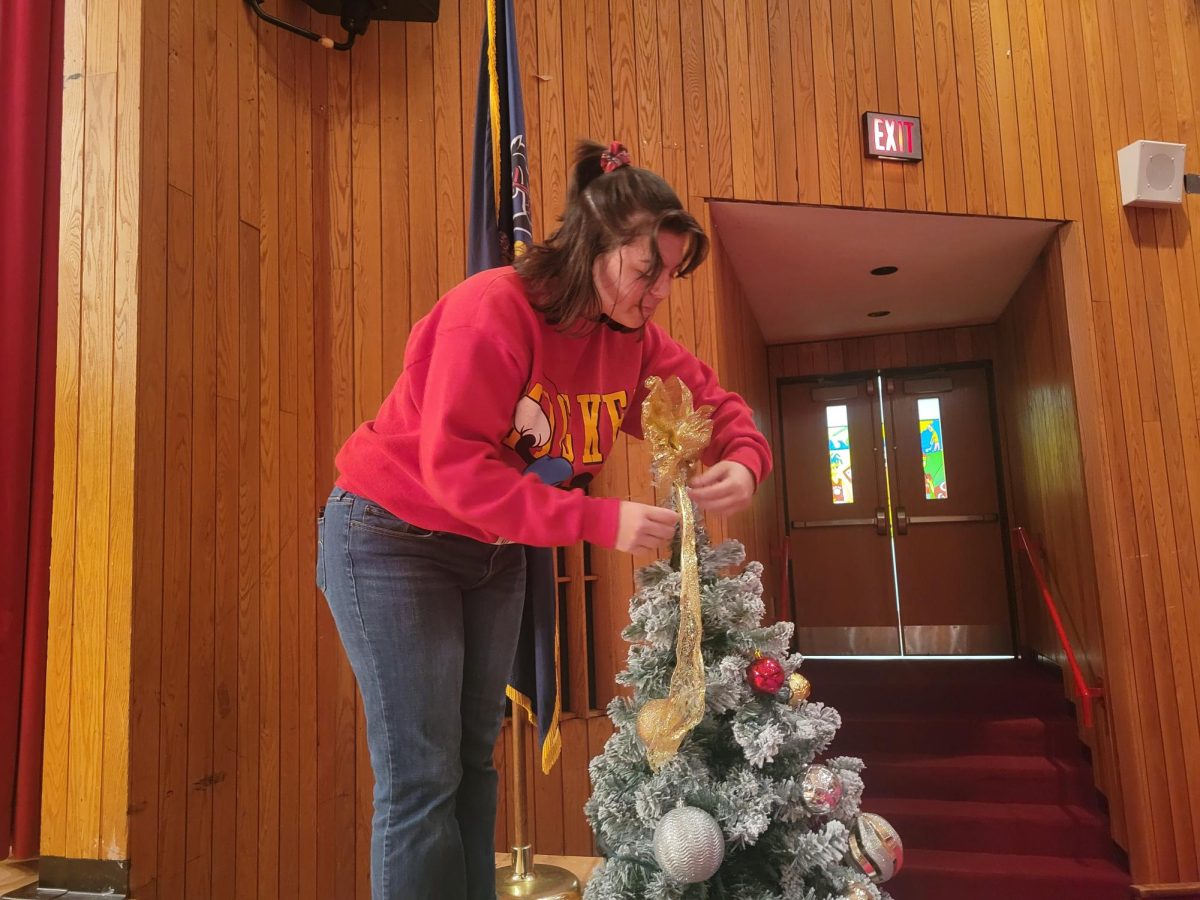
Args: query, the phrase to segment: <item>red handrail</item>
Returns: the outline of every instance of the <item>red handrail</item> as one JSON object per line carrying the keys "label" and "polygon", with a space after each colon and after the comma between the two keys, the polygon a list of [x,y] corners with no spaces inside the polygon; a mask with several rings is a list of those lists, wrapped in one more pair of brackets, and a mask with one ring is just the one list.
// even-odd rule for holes
{"label": "red handrail", "polygon": [[1035,552],[1036,540],[1030,536],[1024,527],[1015,527],[1013,531],[1014,538],[1023,548],[1039,590],[1051,617],[1059,639],[1068,661],[1077,692],[1082,699],[1084,725],[1089,728],[1093,726],[1093,701],[1104,696],[1103,688],[1088,686],[1069,641],[1060,615],[1050,590],[1037,553]]}

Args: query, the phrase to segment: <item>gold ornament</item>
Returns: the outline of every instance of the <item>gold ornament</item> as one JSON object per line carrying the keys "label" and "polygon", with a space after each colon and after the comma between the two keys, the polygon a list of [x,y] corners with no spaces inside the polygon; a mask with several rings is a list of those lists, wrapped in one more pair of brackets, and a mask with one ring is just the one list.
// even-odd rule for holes
{"label": "gold ornament", "polygon": [[903,846],[899,835],[887,820],[877,814],[861,813],[851,830],[847,861],[869,878],[874,884],[881,884],[891,879],[903,866]]}
{"label": "gold ornament", "polygon": [[647,701],[637,717],[637,733],[645,746],[651,768],[656,771],[675,755],[684,737],[703,719],[705,695],[704,665],[701,650],[702,628],[698,566],[693,509],[687,490],[687,480],[712,436],[711,406],[693,409],[692,393],[678,377],[674,377],[669,388],[655,375],[646,381],[649,392],[642,409],[643,435],[650,447],[656,487],[672,487],[681,522],[681,572],[680,617],[676,647],[676,666],[671,678],[668,698]]}
{"label": "gold ornament", "polygon": [[798,672],[793,672],[788,678],[787,685],[791,690],[791,695],[788,701],[790,705],[794,707],[807,700],[811,694],[811,683],[806,677]]}
{"label": "gold ornament", "polygon": [[848,883],[846,890],[846,900],[872,900],[873,896],[868,886],[858,881],[853,881]]}

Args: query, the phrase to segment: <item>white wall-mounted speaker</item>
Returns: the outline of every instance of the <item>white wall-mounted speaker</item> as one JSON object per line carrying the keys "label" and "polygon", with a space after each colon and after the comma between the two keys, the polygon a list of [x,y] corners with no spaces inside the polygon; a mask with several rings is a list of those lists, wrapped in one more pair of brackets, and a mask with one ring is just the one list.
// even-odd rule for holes
{"label": "white wall-mounted speaker", "polygon": [[1143,140],[1138,140],[1118,150],[1118,158],[1123,205],[1141,207],[1168,207],[1181,204],[1183,198],[1186,145],[1182,144]]}

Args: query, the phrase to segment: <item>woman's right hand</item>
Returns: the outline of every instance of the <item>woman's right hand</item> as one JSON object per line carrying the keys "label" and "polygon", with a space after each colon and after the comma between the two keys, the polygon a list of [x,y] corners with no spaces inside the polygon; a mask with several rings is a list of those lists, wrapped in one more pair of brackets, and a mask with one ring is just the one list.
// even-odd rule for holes
{"label": "woman's right hand", "polygon": [[661,507],[623,500],[620,504],[616,549],[626,552],[633,553],[656,550],[669,544],[674,535],[679,516],[675,511]]}

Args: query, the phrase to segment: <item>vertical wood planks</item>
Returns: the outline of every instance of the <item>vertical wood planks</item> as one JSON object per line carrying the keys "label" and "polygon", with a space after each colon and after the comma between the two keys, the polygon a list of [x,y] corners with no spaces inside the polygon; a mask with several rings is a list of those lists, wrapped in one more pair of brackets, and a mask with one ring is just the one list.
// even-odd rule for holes
{"label": "vertical wood planks", "polygon": [[[66,0],[57,404],[48,696],[44,782],[46,854],[131,857],[139,896],[206,896],[227,886],[236,897],[349,896],[365,892],[370,780],[352,678],[322,600],[312,589],[313,518],[333,480],[332,454],[399,376],[408,330],[463,273],[481,0],[445,0],[439,24],[374,23],[350,55],[332,54],[259,22],[240,0]],[[1120,204],[1114,151],[1137,136],[1196,141],[1200,25],[1185,0],[1075,4],[1058,0],[622,0],[577,5],[533,0],[517,4],[536,233],[547,234],[564,201],[574,138],[625,139],[641,163],[662,172],[704,223],[707,197],[1057,218],[1075,223],[1047,268],[1065,285],[1022,302],[1037,326],[859,339],[771,349],[772,370],[795,373],[912,364],[1002,350],[1012,356],[1011,396],[1040,376],[1064,379],[1060,354],[1093,361],[1074,373],[1080,430],[1095,437],[1070,490],[1089,490],[1090,537],[1079,529],[1080,508],[1022,494],[1019,503],[1055,526],[1061,560],[1082,582],[1100,570],[1086,653],[1130,684],[1095,737],[1098,769],[1138,875],[1198,878],[1196,852],[1200,617],[1186,601],[1200,588],[1200,372],[1193,360],[1200,337],[1200,251],[1183,212],[1125,211]],[[559,775],[532,785],[541,831],[572,853],[585,841],[582,769],[608,725],[575,700],[594,686],[600,705],[614,693],[634,566],[622,555],[596,550],[591,574],[576,557],[568,568],[572,711]],[[675,293],[663,323],[765,409],[771,405],[761,339],[732,281],[708,265]],[[925,160],[916,166],[866,160],[860,140],[864,107],[922,116]],[[652,499],[643,448],[621,444],[596,491]],[[721,527],[767,554],[777,538],[771,501]],[[337,28],[298,0],[282,0],[279,13],[333,34]],[[1014,459],[1029,453],[1019,428],[1006,436]],[[592,633],[583,623],[591,590]]]}

